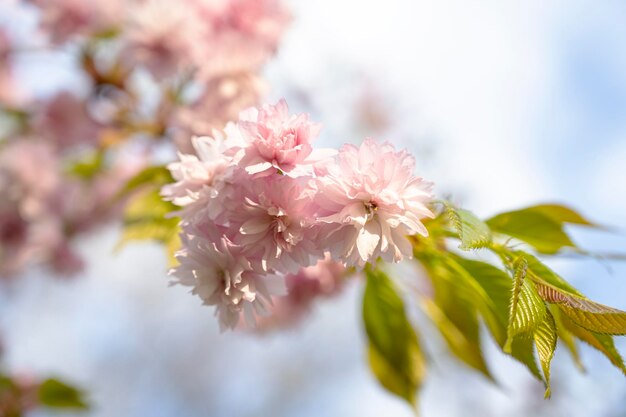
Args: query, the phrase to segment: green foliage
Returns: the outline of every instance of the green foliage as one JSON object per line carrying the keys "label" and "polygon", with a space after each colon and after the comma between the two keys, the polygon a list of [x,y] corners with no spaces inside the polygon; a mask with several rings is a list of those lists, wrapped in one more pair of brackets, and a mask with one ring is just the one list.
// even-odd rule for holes
{"label": "green foliage", "polygon": [[455,208],[450,205],[446,205],[446,210],[451,223],[458,235],[461,242],[459,248],[464,250],[485,248],[491,244],[492,238],[490,228],[482,221],[469,211],[462,209]]}
{"label": "green foliage", "polygon": [[87,180],[91,179],[105,168],[105,154],[104,150],[96,150],[96,151],[74,163],[70,164],[67,170],[68,174]]}
{"label": "green foliage", "polygon": [[537,291],[531,282],[526,279],[528,263],[524,258],[519,258],[515,263],[514,267],[513,286],[510,304],[510,308],[509,321],[507,331],[507,341],[504,347],[505,352],[510,353],[512,341],[516,336],[532,334],[539,326],[543,320],[546,314],[546,308]]}
{"label": "green foliage", "polygon": [[[427,222],[430,238],[411,237],[415,259],[423,266],[433,291],[414,300],[430,318],[450,349],[451,353],[464,363],[492,379],[481,349],[480,320],[503,351],[527,367],[530,373],[545,384],[546,398],[550,396],[551,363],[559,340],[568,351],[577,367],[584,370],[578,351],[578,342],[583,341],[601,352],[626,375],[626,367],[611,335],[626,335],[626,312],[591,301],[534,255],[510,245],[510,241],[522,241],[537,253],[555,255],[566,249],[586,254],[575,246],[565,231],[566,224],[598,227],[568,207],[552,204],[539,205],[497,215],[484,222],[470,212],[444,203],[436,218]],[[367,270],[367,284],[364,306],[365,327],[370,341],[370,363],[375,374],[388,390],[412,402],[414,398],[408,395],[420,386],[424,375],[424,361],[414,331],[405,316],[402,299],[397,295],[389,278],[378,270]],[[450,239],[460,242],[457,247],[465,251],[484,249],[501,260],[503,269],[494,264],[464,257],[449,248]],[[408,352],[414,352],[419,361],[411,362]]]}
{"label": "green foliage", "polygon": [[558,340],[562,342],[563,346],[568,350],[574,363],[581,372],[585,372],[586,371],[579,354],[578,345],[578,340],[574,334],[569,330],[563,322],[561,310],[554,306],[550,306],[550,310],[554,318],[557,331]]}
{"label": "green foliage", "polygon": [[543,282],[537,282],[537,286],[540,296],[547,302],[558,305],[561,311],[572,321],[579,326],[591,331],[602,334],[621,335],[626,334],[626,312],[594,302],[586,298],[571,294],[565,291]]}
{"label": "green foliage", "polygon": [[542,212],[530,208],[500,214],[487,220],[486,223],[492,231],[523,241],[531,246],[540,253],[549,254],[554,254],[558,252],[563,248],[575,248],[576,246],[563,229],[563,224],[555,220]]}
{"label": "green foliage", "polygon": [[76,388],[56,379],[47,379],[40,384],[37,392],[39,403],[48,407],[70,409],[86,410],[88,405],[84,398],[84,394]]}
{"label": "green foliage", "polygon": [[577,325],[571,321],[565,316],[562,316],[562,325],[575,337],[586,343],[602,353],[608,358],[611,363],[619,369],[626,375],[626,366],[621,355],[616,349],[613,338],[609,335],[599,334],[593,332],[585,329]]}
{"label": "green foliage", "polygon": [[555,320],[549,310],[545,310],[545,315],[533,335],[544,376],[546,387],[545,398],[549,397],[551,393],[550,384],[550,369],[552,359],[557,346],[557,332]]}
{"label": "green foliage", "polygon": [[559,224],[565,223],[597,227],[597,226],[570,208],[561,205],[553,204],[543,204],[530,207],[525,210],[529,211],[536,212],[548,217],[555,222]]}
{"label": "green foliage", "polygon": [[117,194],[116,198],[119,199],[123,198],[142,187],[148,187],[152,189],[159,188],[164,185],[173,182],[173,179],[169,171],[165,166],[151,166],[146,168],[131,178]]}
{"label": "green foliage", "polygon": [[129,197],[125,210],[123,220],[123,229],[122,236],[117,246],[118,250],[130,241],[152,240],[164,244],[167,253],[169,266],[173,266],[176,262],[174,254],[180,246],[178,219],[170,215],[179,208],[172,203],[163,200],[160,195],[160,189],[163,185],[173,181],[169,172],[165,167],[150,167],[141,172],[130,180],[118,194],[118,198]]}
{"label": "green foliage", "polygon": [[417,407],[417,390],[421,385],[426,372],[426,363],[415,330],[407,318],[404,303],[398,294],[392,282],[385,273],[377,269],[366,269],[367,282],[363,300],[363,316],[365,328],[369,341],[369,358],[371,369],[382,385],[392,393],[408,401],[413,407]]}

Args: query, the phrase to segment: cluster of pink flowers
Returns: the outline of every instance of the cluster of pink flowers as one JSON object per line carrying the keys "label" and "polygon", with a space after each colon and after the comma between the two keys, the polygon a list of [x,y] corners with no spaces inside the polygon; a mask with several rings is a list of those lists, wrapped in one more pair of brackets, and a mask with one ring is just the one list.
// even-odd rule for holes
{"label": "cluster of pink flowers", "polygon": [[242,313],[248,323],[253,323],[256,316],[267,312],[272,296],[281,294],[285,287],[278,285],[287,274],[307,274],[301,269],[317,265],[318,270],[334,265],[329,260],[347,267],[361,268],[381,258],[389,263],[412,257],[412,247],[407,235],[428,234],[420,219],[434,215],[428,208],[431,184],[413,174],[415,159],[405,151],[396,151],[392,145],[367,139],[359,146],[345,145],[338,150],[313,148],[312,143],[321,129],[304,114],[291,115],[284,100],[276,104],[242,111],[238,122],[229,124],[223,134],[193,138],[194,154],[181,154],[179,161],[168,166],[176,182],[163,188],[162,196],[180,207],[183,248],[176,254],[180,265],[171,271],[177,282],[193,288],[206,304],[215,306],[223,329],[237,327]]}
{"label": "cluster of pink flowers", "polygon": [[[110,201],[132,176],[161,157],[163,150],[172,152],[172,143],[180,152],[190,152],[192,135],[208,134],[235,119],[241,110],[257,104],[266,87],[259,75],[261,68],[274,53],[290,17],[281,0],[29,0],[10,4],[19,13],[31,13],[38,20],[41,36],[26,37],[0,27],[0,190],[3,200],[0,204],[0,276],[13,276],[30,264],[43,264],[58,272],[76,272],[83,262],[72,249],[72,239],[120,213],[121,203]],[[22,54],[38,54],[43,50],[47,54],[74,55],[77,84],[40,94],[22,84],[15,61]]]}
{"label": "cluster of pink flowers", "polygon": [[120,187],[142,166],[143,162],[124,157],[111,169],[88,182],[65,174],[66,167],[60,153],[51,143],[40,138],[24,137],[5,145],[0,152],[0,231],[0,277],[11,277],[18,273],[27,265],[35,263],[48,265],[54,272],[65,275],[79,271],[84,263],[72,247],[71,239],[78,234],[89,231],[120,209],[119,204],[112,205],[111,200]]}
{"label": "cluster of pink flowers", "polygon": [[[180,147],[190,149],[188,142],[181,139],[196,135],[209,134],[213,128],[221,129],[225,123],[236,118],[241,109],[257,104],[261,95],[267,89],[258,74],[262,67],[275,52],[290,17],[281,0],[93,0],[61,0],[52,2],[45,0],[28,0],[41,10],[41,27],[53,45],[62,45],[72,42],[84,46],[84,51],[92,61],[89,70],[98,72],[99,78],[121,85],[127,84],[132,74],[139,70],[149,73],[156,84],[169,85],[184,82],[192,92],[176,99],[175,103],[164,99],[159,112],[167,114],[163,122]],[[97,45],[104,45],[107,52],[98,55]],[[111,51],[119,51],[116,57],[111,57]]]}

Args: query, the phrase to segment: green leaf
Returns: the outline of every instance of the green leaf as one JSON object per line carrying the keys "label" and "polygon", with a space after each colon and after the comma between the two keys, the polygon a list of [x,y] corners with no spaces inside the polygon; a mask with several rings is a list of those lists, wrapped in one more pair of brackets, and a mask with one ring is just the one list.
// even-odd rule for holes
{"label": "green leaf", "polygon": [[609,335],[602,334],[598,334],[583,328],[577,325],[569,319],[566,315],[562,315],[561,319],[564,326],[568,330],[576,337],[591,346],[605,355],[613,365],[620,369],[626,376],[626,366],[622,357],[615,347],[613,337]]}
{"label": "green leaf", "polygon": [[461,241],[459,248],[465,250],[477,249],[487,247],[491,244],[492,240],[491,230],[486,224],[469,211],[462,209],[455,208],[446,204],[446,211],[451,222]]}
{"label": "green leaf", "polygon": [[520,257],[515,263],[513,286],[510,305],[510,309],[509,322],[507,330],[507,341],[504,347],[504,352],[511,353],[511,343],[516,336],[521,334],[532,335],[544,320],[546,313],[546,308],[545,304],[537,292],[532,282],[526,279],[527,269],[528,264],[524,257]]}
{"label": "green leaf", "polygon": [[48,379],[41,383],[38,389],[38,399],[41,404],[48,407],[61,408],[87,409],[88,405],[84,398],[84,394],[79,390],[63,382],[56,379]]}
{"label": "green leaf", "polygon": [[539,213],[549,218],[558,224],[565,223],[589,226],[598,226],[589,221],[578,213],[570,208],[562,205],[554,204],[543,204],[526,208],[525,210]]}
{"label": "green leaf", "polygon": [[479,285],[486,296],[491,301],[492,309],[478,308],[488,328],[496,341],[500,346],[504,346],[507,337],[506,332],[509,314],[509,306],[511,295],[511,280],[505,272],[498,268],[488,263],[456,257],[455,260]]}
{"label": "green leaf", "polygon": [[552,305],[549,309],[553,316],[556,325],[558,338],[569,352],[576,367],[582,372],[586,372],[585,367],[583,363],[578,349],[577,340],[573,333],[563,324],[562,313],[557,306]]}
{"label": "green leaf", "polygon": [[539,294],[546,302],[559,305],[562,312],[577,325],[593,332],[602,334],[621,335],[626,335],[626,312],[594,302],[586,298],[571,294],[547,283],[543,282],[537,282],[536,286]]}
{"label": "green leaf", "polygon": [[[504,348],[507,338],[507,329],[509,321],[511,295],[512,291],[512,282],[510,277],[502,270],[488,263],[462,258],[454,255],[455,262],[481,287],[481,294],[485,294],[490,303],[484,303],[479,295],[472,298],[476,308],[485,322],[490,332],[500,347]],[[543,381],[543,377],[535,359],[532,338],[516,338],[511,342],[510,355],[525,366],[538,380]]]}
{"label": "green leaf", "polygon": [[447,309],[440,308],[439,303],[425,298],[421,303],[425,311],[442,335],[448,346],[454,355],[469,366],[477,370],[486,376],[490,381],[495,381],[489,370],[482,354],[480,339],[479,326],[475,310],[463,305],[461,300],[457,299],[458,303],[454,309],[451,305],[444,306]]}
{"label": "green leaf", "polygon": [[152,188],[158,188],[173,181],[171,174],[165,166],[150,166],[141,171],[129,180],[121,190],[116,194],[115,199],[118,200],[126,197],[133,192],[146,185],[152,185]]}
{"label": "green leaf", "polygon": [[[482,373],[493,382],[494,379],[489,371],[481,350],[480,327],[476,304],[476,293],[473,287],[481,288],[475,284],[459,290],[459,281],[474,280],[466,272],[464,278],[459,279],[458,266],[452,269],[446,267],[444,263],[439,260],[432,259],[425,265],[434,290],[434,299],[425,299],[420,303],[440,332],[454,355],[471,367]],[[484,307],[488,307],[488,303],[481,303]],[[482,297],[488,297],[483,291]]]}
{"label": "green leaf", "polygon": [[528,261],[528,274],[532,277],[548,283],[556,287],[568,292],[582,297],[583,295],[578,290],[540,261],[534,256],[526,252],[518,251],[519,252],[514,252],[516,256],[522,256]]}
{"label": "green leaf", "polygon": [[535,348],[533,338],[529,337],[516,337],[511,344],[511,351],[510,355],[513,357],[525,366],[537,380],[541,381],[545,387],[546,383],[543,375],[540,370],[535,355]]}
{"label": "green leaf", "polygon": [[525,242],[535,248],[538,252],[546,254],[554,254],[565,247],[575,248],[576,246],[565,232],[562,225],[540,212],[526,209],[499,214],[486,221],[487,225],[495,232],[513,237]]}
{"label": "green leaf", "polygon": [[363,302],[363,319],[370,346],[369,351],[370,364],[373,372],[383,386],[392,393],[408,401],[413,407],[417,407],[417,390],[421,385],[425,375],[426,365],[415,330],[407,318],[403,301],[397,293],[392,282],[386,274],[379,270],[372,270],[366,269],[367,282]]}
{"label": "green leaf", "polygon": [[533,336],[542,368],[546,386],[545,397],[549,398],[551,393],[550,384],[550,371],[551,363],[557,344],[557,333],[555,321],[549,310],[547,310],[544,318],[537,329],[535,331]]}
{"label": "green leaf", "polygon": [[99,173],[104,169],[105,153],[103,150],[97,150],[83,159],[72,164],[68,168],[68,173],[83,179],[90,179]]}
{"label": "green leaf", "polygon": [[152,190],[148,189],[134,195],[129,201],[125,210],[122,236],[117,245],[118,250],[131,240],[153,240],[165,244],[168,250],[168,256],[179,245],[178,240],[178,219],[165,217],[178,208],[171,203],[164,201],[160,196],[158,190]]}

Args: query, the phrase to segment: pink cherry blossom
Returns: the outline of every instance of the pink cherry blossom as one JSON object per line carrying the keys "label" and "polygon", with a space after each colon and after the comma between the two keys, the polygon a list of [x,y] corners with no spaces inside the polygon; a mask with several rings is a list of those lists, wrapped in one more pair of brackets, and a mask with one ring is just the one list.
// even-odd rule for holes
{"label": "pink cherry blossom", "polygon": [[100,128],[96,122],[92,120],[85,108],[84,100],[66,91],[56,94],[52,99],[45,102],[42,107],[42,111],[37,114],[33,122],[34,128],[44,136],[51,139],[55,143],[62,148],[79,145],[92,145],[96,143],[99,137]]}
{"label": "pink cherry blossom", "polygon": [[430,192],[431,184],[413,175],[415,160],[407,151],[397,152],[390,143],[379,144],[372,139],[366,139],[360,147],[345,145],[341,148],[338,157],[338,163],[328,168],[328,175],[319,178],[321,191],[317,199],[325,215],[318,220],[329,225],[331,252],[336,259],[344,259],[347,265],[363,266],[367,262],[373,262],[380,256],[386,261],[398,262],[405,257],[412,257],[412,247],[406,236],[417,234],[426,236],[428,232],[420,219],[434,216],[426,205],[432,199]]}
{"label": "pink cherry blossom", "polygon": [[180,161],[169,164],[168,168],[176,182],[163,187],[161,194],[166,201],[171,201],[184,209],[175,214],[185,218],[192,216],[213,216],[208,213],[213,205],[211,201],[217,197],[223,184],[220,180],[224,176],[231,160],[223,154],[224,146],[222,138],[217,133],[215,138],[205,137],[196,137],[192,139],[192,144],[196,154],[179,154]]}
{"label": "pink cherry blossom", "polygon": [[283,293],[282,286],[273,284],[267,277],[254,271],[251,265],[249,257],[242,255],[241,248],[235,245],[224,236],[205,236],[196,229],[192,233],[186,228],[181,235],[183,242],[183,249],[177,253],[176,257],[180,265],[169,272],[175,279],[174,283],[192,287],[192,293],[197,295],[202,299],[204,304],[216,306],[216,314],[219,319],[221,330],[235,328],[243,315],[250,326],[255,324],[255,315],[262,315],[267,313],[267,309],[271,302],[271,296]]}
{"label": "pink cherry blossom", "polygon": [[[239,321],[241,299],[250,303],[258,297],[243,290],[259,283],[263,276],[276,275],[285,277],[290,294],[271,309],[278,317],[260,320],[264,327],[289,321],[284,316],[296,318],[307,310],[313,298],[335,292],[347,265],[360,267],[381,257],[386,261],[397,262],[412,255],[412,246],[406,236],[427,233],[421,219],[434,216],[427,206],[431,199],[430,184],[413,175],[415,161],[407,151],[397,151],[389,144],[368,139],[359,147],[348,145],[342,147],[337,157],[313,158],[314,151],[310,142],[319,129],[304,115],[290,115],[285,102],[281,100],[277,105],[248,110],[242,113],[238,122],[228,124],[224,130],[225,141],[208,138],[193,138],[194,155],[179,154],[180,161],[168,165],[176,182],[163,188],[163,197],[182,207],[183,248],[177,255],[182,265],[172,273],[211,304],[217,305],[223,326],[233,328]],[[224,268],[238,279],[222,279]],[[250,314],[267,311],[265,304],[259,310],[249,308]],[[203,279],[199,274],[204,270],[209,271]]]}
{"label": "pink cherry blossom", "polygon": [[340,262],[334,261],[328,256],[312,266],[300,268],[296,274],[287,274],[284,279],[287,292],[285,296],[275,298],[270,315],[258,318],[258,329],[267,330],[272,328],[289,326],[294,324],[310,311],[314,302],[318,300],[331,297],[338,294],[343,288],[346,273],[346,269]]}
{"label": "pink cherry blossom", "polygon": [[240,176],[235,178],[231,187],[237,187],[237,192],[233,192],[231,197],[224,202],[225,208],[231,230],[239,232],[234,234],[233,241],[244,248],[247,253],[255,255],[260,261],[263,271],[296,272],[300,267],[311,265],[324,254],[317,243],[318,231],[314,223],[313,200],[315,191],[307,179],[294,179],[282,176],[251,178],[241,170]]}
{"label": "pink cherry blossom", "polygon": [[60,184],[59,173],[59,162],[52,146],[47,143],[30,138],[22,138],[5,145],[0,152],[0,213],[0,275],[5,276],[14,275],[33,259],[44,259],[55,242],[49,239],[51,230],[60,231],[62,226],[58,218],[51,214],[48,209],[50,200]]}
{"label": "pink cherry blossom", "polygon": [[63,43],[77,35],[89,35],[101,31],[112,29],[123,19],[125,5],[123,0],[57,0],[53,1],[45,0],[28,0],[41,8],[41,26],[44,31],[49,34],[53,43]]}
{"label": "pink cherry blossom", "polygon": [[175,139],[177,148],[184,153],[192,153],[189,138],[195,136],[211,136],[215,130],[222,130],[229,121],[237,120],[239,113],[244,109],[257,104],[260,98],[267,90],[266,83],[256,74],[252,72],[230,70],[232,68],[223,68],[218,75],[213,75],[204,81],[203,93],[188,106],[178,108],[174,113],[171,125],[175,131]]}
{"label": "pink cherry blossom", "polygon": [[127,42],[124,57],[131,67],[134,63],[142,64],[158,79],[174,75],[183,70],[193,70],[204,59],[206,43],[205,39],[209,36],[207,25],[199,17],[189,5],[189,1],[181,1],[179,5],[167,0],[147,0],[135,5],[130,12],[129,28],[125,36]]}
{"label": "pink cherry blossom", "polygon": [[226,128],[226,135],[235,142],[233,149],[238,164],[250,174],[260,176],[272,175],[278,172],[293,177],[310,174],[314,163],[330,153],[323,151],[314,152],[310,142],[318,136],[320,128],[319,124],[311,123],[307,114],[290,115],[287,104],[283,98],[275,105],[265,105],[259,109],[252,108],[241,113],[238,124]]}
{"label": "pink cherry blossom", "polygon": [[200,17],[209,24],[211,35],[205,40],[208,44],[206,50],[208,54],[205,61],[201,67],[201,76],[206,79],[217,76],[250,72],[256,73],[260,68],[275,51],[285,29],[290,20],[290,16],[283,2],[279,0],[192,0]]}

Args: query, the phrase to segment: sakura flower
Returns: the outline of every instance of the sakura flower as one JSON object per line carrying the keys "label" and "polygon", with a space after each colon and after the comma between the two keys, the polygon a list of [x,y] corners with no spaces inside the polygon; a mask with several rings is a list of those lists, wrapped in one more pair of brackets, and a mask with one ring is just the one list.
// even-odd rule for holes
{"label": "sakura flower", "polygon": [[319,134],[320,126],[310,122],[307,114],[290,115],[287,104],[283,98],[275,105],[265,105],[259,109],[252,108],[242,112],[238,124],[226,128],[226,134],[237,142],[233,146],[238,164],[250,174],[258,176],[266,176],[279,172],[292,177],[302,176],[311,173],[313,163],[329,154],[325,151],[314,152],[310,142]]}
{"label": "sakura flower", "polygon": [[43,0],[29,0],[41,9],[41,25],[45,32],[50,34],[52,42],[58,44],[66,41],[77,35],[89,35],[97,32],[111,29],[117,25],[124,15],[124,0],[57,0],[53,1]]}
{"label": "sakura flower", "polygon": [[180,152],[189,153],[189,138],[195,136],[202,136],[211,135],[216,129],[221,131],[229,121],[236,120],[241,111],[258,103],[259,99],[266,90],[266,85],[256,73],[242,71],[240,72],[234,71],[229,68],[223,68],[218,75],[213,75],[204,82],[204,92],[188,106],[177,109],[172,120],[172,124],[176,130],[176,145]]}
{"label": "sakura flower", "polygon": [[300,267],[312,265],[323,253],[317,242],[318,230],[313,223],[313,199],[315,190],[311,188],[309,181],[279,176],[252,178],[243,173],[233,183],[238,189],[234,197],[224,202],[231,230],[240,232],[233,237],[233,241],[240,246],[249,254],[256,255],[262,271],[296,272]]}
{"label": "sakura flower", "polygon": [[197,230],[191,233],[187,230],[183,230],[181,237],[183,241],[183,248],[175,255],[180,265],[170,271],[170,275],[175,277],[174,283],[192,287],[192,293],[198,295],[203,301],[205,305],[216,305],[216,314],[219,319],[221,329],[235,329],[243,313],[248,325],[255,325],[255,315],[265,315],[272,295],[278,295],[283,292],[281,286],[269,285],[267,277],[259,274],[253,270],[248,257],[242,256],[241,249],[235,245],[227,237],[215,235],[207,236]]}
{"label": "sakura flower", "polygon": [[35,127],[42,134],[51,139],[61,148],[78,145],[92,145],[97,141],[99,133],[99,125],[93,121],[86,110],[83,101],[74,95],[68,92],[61,92],[45,103],[42,110],[36,117],[34,121]]}
{"label": "sakura flower", "polygon": [[211,201],[218,195],[221,185],[218,180],[225,173],[230,161],[223,153],[223,141],[218,134],[215,139],[208,137],[194,137],[191,141],[196,154],[179,154],[180,161],[169,164],[168,168],[176,182],[163,187],[161,193],[164,199],[185,208],[176,214],[186,218],[188,212],[194,215],[209,209]]}
{"label": "sakura flower", "polygon": [[60,182],[57,156],[49,144],[28,138],[22,138],[6,144],[0,151],[0,207],[0,275],[7,276],[16,274],[29,262],[36,258],[44,259],[57,241],[49,239],[50,231],[62,231],[62,225],[58,218],[48,209],[51,197],[57,190]]}
{"label": "sakura flower", "polygon": [[346,269],[341,263],[334,261],[327,255],[325,259],[319,260],[316,265],[300,268],[297,273],[285,275],[285,283],[287,292],[285,296],[276,298],[271,309],[271,315],[258,318],[258,328],[265,330],[272,328],[293,325],[309,311],[316,300],[331,297],[337,294],[342,290],[346,273]]}
{"label": "sakura flower", "polygon": [[203,60],[205,43],[204,39],[208,36],[206,23],[201,21],[198,15],[187,5],[188,1],[183,1],[179,5],[167,0],[147,0],[138,4],[132,9],[128,31],[126,35],[127,45],[124,55],[125,60],[131,65],[136,62],[142,64],[158,79],[174,75],[182,70],[192,70]]}
{"label": "sakura flower", "polygon": [[431,184],[413,175],[415,160],[407,151],[397,152],[390,143],[379,144],[372,139],[366,139],[360,147],[345,144],[340,150],[337,164],[328,167],[328,175],[319,178],[321,191],[317,199],[325,215],[318,220],[329,225],[331,252],[337,258],[345,260],[347,265],[362,266],[381,257],[386,261],[398,262],[405,257],[412,257],[412,247],[406,236],[417,234],[426,236],[428,232],[420,219],[434,216],[427,206],[432,197],[430,193]]}

